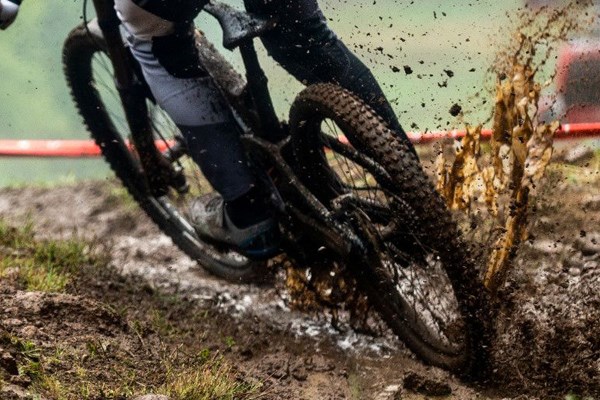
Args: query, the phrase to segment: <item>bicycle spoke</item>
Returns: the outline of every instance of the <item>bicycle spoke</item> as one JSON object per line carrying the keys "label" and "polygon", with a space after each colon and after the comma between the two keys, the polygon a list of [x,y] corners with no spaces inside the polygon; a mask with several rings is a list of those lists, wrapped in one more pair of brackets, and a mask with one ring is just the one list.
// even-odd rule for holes
{"label": "bicycle spoke", "polygon": [[[399,227],[404,225],[394,215],[392,203],[403,203],[390,188],[392,180],[383,168],[367,156],[359,152],[344,140],[342,134],[335,123],[325,119],[320,140],[327,150],[325,156],[330,168],[337,176],[341,184],[338,197],[333,199],[331,203],[343,207],[354,207],[363,211],[368,219],[373,221],[380,241],[387,248],[384,262],[397,291],[401,293],[408,305],[414,312],[410,313],[411,323],[430,332],[431,337],[439,338],[439,345],[449,351],[457,348],[460,344],[455,342],[449,329],[460,321],[460,311],[452,296],[452,289],[441,265],[436,260],[433,250],[424,245],[417,236],[399,233]],[[407,252],[393,245],[394,240],[398,240],[403,237],[410,242],[401,244],[410,247]],[[414,257],[411,253],[423,253],[423,260]]]}

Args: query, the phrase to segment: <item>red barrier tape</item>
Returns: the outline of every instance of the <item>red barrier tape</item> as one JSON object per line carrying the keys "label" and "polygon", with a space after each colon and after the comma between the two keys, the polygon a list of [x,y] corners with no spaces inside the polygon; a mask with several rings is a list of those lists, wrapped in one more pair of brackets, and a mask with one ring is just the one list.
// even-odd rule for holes
{"label": "red barrier tape", "polygon": [[[0,156],[9,157],[49,157],[80,158],[97,157],[101,155],[100,149],[92,140],[0,140]],[[556,139],[576,139],[600,137],[600,123],[580,123],[578,124],[563,124],[555,136]],[[424,144],[447,138],[460,139],[465,135],[465,130],[455,130],[451,131],[436,131],[424,133],[414,132],[408,132],[409,139],[416,144]],[[482,139],[487,140],[492,136],[492,131],[485,128],[482,132]],[[167,144],[161,141],[156,143],[161,151],[167,149]]]}
{"label": "red barrier tape", "polygon": [[[596,137],[600,137],[600,123],[580,123],[576,124],[563,124],[555,134],[555,139],[579,139]],[[434,131],[425,133],[411,132],[407,134],[410,140],[416,144],[423,144],[435,141],[449,138],[458,139],[462,139],[467,132],[463,130],[454,130],[452,131]],[[490,129],[483,129],[481,136],[483,140],[488,140],[492,137],[493,131]]]}
{"label": "red barrier tape", "polygon": [[[102,154],[100,148],[91,140],[0,140],[0,156],[9,157],[46,157],[50,158],[54,157],[63,158],[85,158],[98,157]],[[168,146],[164,141],[157,141],[155,145],[162,151],[166,150]],[[131,143],[126,143],[131,148]]]}

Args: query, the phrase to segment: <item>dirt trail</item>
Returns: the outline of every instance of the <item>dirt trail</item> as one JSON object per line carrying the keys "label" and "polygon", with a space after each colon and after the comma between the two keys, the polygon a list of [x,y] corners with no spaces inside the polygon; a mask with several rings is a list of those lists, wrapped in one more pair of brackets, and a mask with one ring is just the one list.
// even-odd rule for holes
{"label": "dirt trail", "polygon": [[[499,398],[537,398],[532,394],[543,388],[548,393],[563,396],[571,390],[593,395],[600,394],[600,302],[597,294],[600,290],[599,248],[600,230],[600,200],[591,188],[581,189],[563,180],[552,189],[562,203],[549,202],[540,205],[537,226],[532,230],[535,237],[521,252],[518,269],[511,278],[511,294],[502,311],[502,319],[498,326],[499,338],[494,352],[496,389],[469,387],[440,370],[422,365],[393,337],[376,338],[351,332],[335,331],[324,316],[302,314],[288,310],[281,294],[275,288],[232,285],[212,278],[173,246],[134,205],[130,203],[113,182],[84,183],[69,187],[4,189],[0,193],[0,217],[9,223],[22,224],[30,218],[38,235],[56,238],[77,236],[101,242],[110,254],[111,266],[123,276],[130,276],[164,295],[174,294],[213,316],[204,320],[199,328],[205,341],[222,342],[224,337],[234,337],[236,344],[227,355],[240,369],[266,383],[265,398],[316,399],[425,399],[425,395],[409,389],[411,377],[427,377],[449,386],[452,392],[450,399]],[[82,290],[81,296],[110,301],[112,280],[99,274],[98,281],[106,288],[99,294],[98,289]],[[0,329],[8,321],[20,320],[19,305],[11,303],[14,315],[0,314]],[[21,298],[25,295],[6,290],[0,299]],[[116,290],[114,302],[125,301],[122,293]],[[17,331],[24,327],[17,325],[3,328]]]}

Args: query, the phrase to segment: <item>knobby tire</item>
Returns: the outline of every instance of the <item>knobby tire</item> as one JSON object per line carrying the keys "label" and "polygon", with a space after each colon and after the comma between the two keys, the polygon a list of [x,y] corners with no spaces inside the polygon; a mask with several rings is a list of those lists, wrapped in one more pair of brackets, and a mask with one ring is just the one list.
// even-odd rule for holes
{"label": "knobby tire", "polygon": [[307,87],[296,99],[290,112],[290,128],[292,132],[292,143],[300,176],[304,176],[306,185],[321,196],[327,196],[327,181],[332,179],[332,171],[323,171],[324,154],[323,143],[319,138],[322,123],[325,119],[334,121],[349,141],[353,148],[361,151],[381,166],[389,175],[389,190],[394,192],[410,209],[410,213],[402,213],[417,239],[438,256],[447,275],[467,330],[464,336],[463,350],[458,354],[450,354],[435,347],[426,338],[419,326],[411,324],[409,313],[402,310],[406,302],[398,295],[395,284],[381,267],[361,265],[362,270],[357,272],[371,302],[394,333],[407,344],[410,349],[426,362],[466,376],[474,376],[481,372],[485,361],[488,336],[485,322],[488,317],[488,300],[477,270],[451,214],[423,170],[418,159],[410,149],[410,143],[390,130],[382,119],[367,105],[355,95],[333,84],[319,84]]}

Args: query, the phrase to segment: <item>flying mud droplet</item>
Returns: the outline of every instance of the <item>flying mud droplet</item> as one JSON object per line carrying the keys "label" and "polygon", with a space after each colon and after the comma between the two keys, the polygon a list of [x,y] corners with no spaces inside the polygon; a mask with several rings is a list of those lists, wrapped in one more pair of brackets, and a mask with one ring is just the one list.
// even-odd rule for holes
{"label": "flying mud droplet", "polygon": [[456,103],[452,105],[449,111],[450,114],[455,117],[459,115],[462,111],[462,107],[458,104]]}

